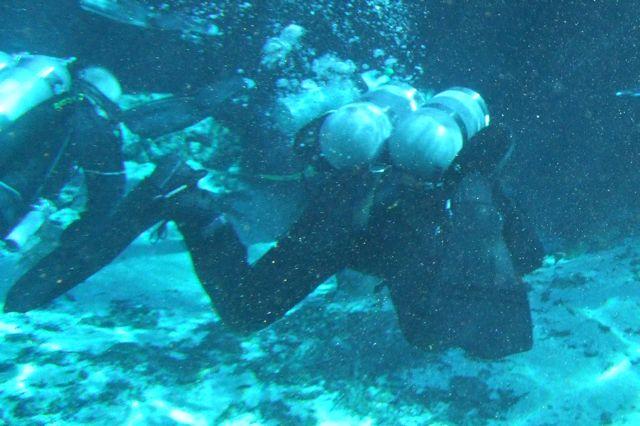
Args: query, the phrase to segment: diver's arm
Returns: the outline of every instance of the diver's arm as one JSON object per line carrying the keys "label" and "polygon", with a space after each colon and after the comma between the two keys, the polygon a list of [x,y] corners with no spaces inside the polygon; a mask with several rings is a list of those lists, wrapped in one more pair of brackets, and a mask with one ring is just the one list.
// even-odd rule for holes
{"label": "diver's arm", "polygon": [[59,191],[65,177],[65,156],[69,134],[69,122],[75,111],[74,102],[67,102],[70,96],[58,96],[33,108],[9,126],[0,130],[0,235],[4,237],[15,226],[30,207],[41,196],[48,196]]}
{"label": "diver's arm", "polygon": [[479,173],[485,176],[491,176],[500,171],[502,164],[510,155],[514,146],[509,129],[506,126],[496,123],[484,129],[470,140],[466,142],[456,157],[451,165],[444,174],[442,179],[445,192],[452,193],[467,173]]}
{"label": "diver's arm", "polygon": [[43,182],[50,166],[50,161],[43,161],[42,155],[35,155],[31,158],[24,158],[22,155],[18,160],[13,162],[14,169],[3,175],[0,179],[0,237],[5,238],[20,221],[25,214],[27,214],[32,205],[37,201],[39,189],[48,182]]}

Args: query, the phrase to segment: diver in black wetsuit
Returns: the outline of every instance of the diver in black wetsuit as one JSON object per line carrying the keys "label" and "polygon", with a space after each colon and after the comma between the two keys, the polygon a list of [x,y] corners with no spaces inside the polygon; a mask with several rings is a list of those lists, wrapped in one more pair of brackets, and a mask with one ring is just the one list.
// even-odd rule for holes
{"label": "diver in black wetsuit", "polygon": [[102,114],[98,113],[109,100],[94,86],[80,79],[72,86],[71,76],[67,68],[70,61],[41,55],[14,55],[2,54],[4,67],[0,73],[0,101],[3,105],[0,122],[0,237],[5,238],[40,197],[53,197],[70,178],[73,165],[78,165],[84,170],[88,196],[86,217],[99,216],[107,213],[115,201],[123,195],[125,180],[122,152],[119,138],[114,134],[113,124]]}
{"label": "diver in black wetsuit", "polygon": [[[411,343],[430,351],[460,346],[475,356],[495,358],[530,349],[532,343],[530,315],[526,289],[518,277],[535,269],[541,261],[542,247],[522,213],[506,198],[497,181],[497,170],[512,148],[508,133],[498,124],[485,129],[489,121],[482,97],[466,89],[444,91],[419,108],[412,88],[389,85],[367,94],[360,102],[343,106],[301,130],[298,150],[310,166],[299,176],[307,182],[309,202],[299,219],[268,253],[251,266],[246,262],[246,251],[227,217],[222,201],[196,188],[198,174],[178,165],[162,165],[119,204],[107,220],[90,235],[50,254],[18,280],[7,296],[5,311],[25,311],[40,307],[80,283],[114,259],[138,234],[160,220],[174,220],[183,236],[199,279],[224,323],[238,332],[251,332],[265,327],[283,316],[328,277],[347,267],[382,277],[390,291],[404,334]],[[302,143],[309,131],[315,144]]]}
{"label": "diver in black wetsuit", "polygon": [[[450,108],[457,103],[450,98],[435,101],[422,111],[425,115],[398,121],[399,129],[390,137],[387,157],[373,149],[386,134],[385,127],[369,124],[380,112],[355,111],[347,120],[362,120],[362,127],[341,121],[339,109],[332,124],[326,121],[320,129],[322,157],[316,171],[320,175],[303,215],[271,251],[251,266],[247,263],[244,249],[232,226],[222,216],[212,225],[203,216],[198,226],[192,214],[188,221],[176,219],[201,281],[223,321],[236,331],[249,332],[261,329],[280,318],[330,276],[348,267],[383,278],[389,290],[404,335],[414,345],[431,351],[460,346],[474,356],[496,358],[530,349],[532,342],[532,326],[526,287],[519,278],[540,266],[543,253],[541,244],[523,214],[502,191],[496,173],[513,146],[505,127],[493,125],[468,142],[434,189],[427,178],[440,174],[452,159],[444,145],[455,144],[447,135],[455,125],[443,123],[452,114],[458,123],[466,113],[453,114]],[[433,145],[423,140],[425,147],[414,145],[416,134],[423,136],[433,130]],[[363,158],[383,160],[384,167],[373,173]],[[429,121],[439,114],[430,108],[447,111],[440,125]],[[341,145],[345,130],[355,135],[349,142],[351,149]],[[359,139],[368,139],[363,149],[352,149]],[[476,133],[467,128],[465,139]],[[381,135],[377,142],[373,136],[379,129]]]}
{"label": "diver in black wetsuit", "polygon": [[154,137],[182,129],[205,118],[222,102],[244,87],[242,79],[232,79],[203,88],[190,96],[173,97],[145,104],[122,112],[114,102],[120,89],[116,79],[106,70],[94,67],[82,70],[74,83],[67,67],[71,61],[42,55],[21,54],[11,55],[0,52],[0,237],[15,245],[22,237],[16,227],[38,199],[55,197],[74,172],[74,166],[79,166],[83,171],[87,194],[87,202],[83,220],[74,222],[63,234],[63,239],[86,232],[107,217],[112,208],[124,194],[126,180],[121,142],[117,125],[122,121],[133,131],[143,137]]}

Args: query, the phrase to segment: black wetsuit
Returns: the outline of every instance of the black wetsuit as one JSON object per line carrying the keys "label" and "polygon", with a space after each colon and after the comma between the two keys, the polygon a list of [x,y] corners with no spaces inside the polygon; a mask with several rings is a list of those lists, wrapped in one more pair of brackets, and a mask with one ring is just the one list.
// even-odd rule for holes
{"label": "black wetsuit", "polygon": [[[483,168],[472,160],[463,166],[459,163],[442,189],[430,191],[406,184],[402,173],[389,172],[387,176],[374,176],[368,171],[352,174],[327,172],[302,216],[277,245],[251,266],[246,261],[245,250],[231,224],[210,225],[208,215],[196,220],[193,212],[184,218],[176,217],[198,275],[213,304],[225,323],[237,331],[248,332],[263,328],[280,318],[330,276],[348,267],[383,278],[388,287],[404,335],[412,344],[430,351],[460,346],[475,356],[495,358],[530,349],[532,342],[532,326],[526,287],[519,278],[540,265],[543,253],[542,246],[524,215],[506,196],[497,182],[468,169]],[[489,130],[482,138],[501,137],[500,131]],[[452,200],[451,210],[445,208],[447,198]]]}
{"label": "black wetsuit", "polygon": [[[411,342],[423,348],[436,349],[459,346],[478,356],[493,358],[529,349],[531,345],[531,322],[526,290],[518,277],[539,265],[542,252],[535,234],[521,214],[489,179],[471,169],[483,170],[484,163],[473,161],[482,152],[471,152],[458,158],[467,162],[453,167],[443,187],[437,191],[406,184],[402,173],[392,171],[382,175],[372,174],[368,171],[336,172],[325,165],[310,182],[309,202],[301,217],[267,254],[250,267],[246,260],[246,250],[230,223],[215,219],[221,207],[195,187],[197,176],[187,169],[164,166],[127,196],[101,228],[74,246],[54,252],[19,280],[8,294],[5,311],[23,311],[39,307],[81,282],[110,262],[141,232],[160,220],[173,218],[183,236],[201,283],[224,322],[235,330],[246,332],[261,329],[280,318],[330,276],[347,267],[382,277],[388,285],[404,333]],[[485,139],[504,137],[500,132],[488,131],[481,136]],[[174,194],[174,188],[184,188],[178,195],[167,198],[161,194]],[[453,201],[452,210],[443,208],[450,197]]]}
{"label": "black wetsuit", "polygon": [[96,112],[96,103],[87,92],[80,89],[71,93],[57,97],[38,106],[0,133],[0,236],[4,237],[29,209],[38,197],[54,198],[68,181],[75,165],[83,168],[87,190],[87,202],[84,223],[103,218],[123,194],[126,182],[120,137],[115,132],[114,123]]}

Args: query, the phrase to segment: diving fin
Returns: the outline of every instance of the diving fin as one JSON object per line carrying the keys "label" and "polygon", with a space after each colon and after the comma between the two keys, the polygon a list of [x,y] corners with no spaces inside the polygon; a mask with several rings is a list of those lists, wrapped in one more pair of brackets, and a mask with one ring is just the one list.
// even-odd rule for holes
{"label": "diving fin", "polygon": [[526,287],[518,277],[502,234],[503,223],[493,195],[489,179],[477,173],[470,173],[463,178],[452,197],[452,221],[442,230],[443,244],[441,257],[436,263],[412,264],[403,269],[389,285],[391,296],[397,309],[400,325],[408,340],[416,346],[429,350],[444,350],[454,347],[461,347],[473,356],[489,359],[494,359],[531,349],[532,343],[532,323]]}
{"label": "diving fin", "polygon": [[245,80],[239,77],[233,77],[206,86],[198,90],[194,95],[186,96],[170,97],[150,102],[119,112],[119,118],[131,131],[145,138],[154,138],[181,130],[195,124],[209,116],[216,116],[217,109],[225,102],[238,94],[247,87]]}

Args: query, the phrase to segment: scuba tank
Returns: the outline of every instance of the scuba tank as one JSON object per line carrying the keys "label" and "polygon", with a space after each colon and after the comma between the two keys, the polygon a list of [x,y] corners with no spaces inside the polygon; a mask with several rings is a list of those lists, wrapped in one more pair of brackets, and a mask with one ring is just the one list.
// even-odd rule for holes
{"label": "scuba tank", "polygon": [[53,206],[48,202],[42,199],[38,204],[34,205],[32,210],[18,223],[4,239],[5,244],[10,251],[14,252],[22,250],[30,239],[32,238],[45,222],[47,218],[53,211]]}
{"label": "scuba tank", "polygon": [[454,87],[435,95],[413,113],[407,115],[399,121],[389,141],[389,149],[391,160],[395,165],[424,179],[431,180],[438,180],[451,164],[464,144],[489,125],[490,118],[486,104],[481,95],[470,89],[459,87]]}
{"label": "scuba tank", "polygon": [[464,144],[489,125],[490,119],[486,103],[480,94],[468,88],[454,87],[439,93],[427,100],[418,90],[405,83],[388,83],[380,86],[364,94],[357,102],[345,105],[323,116],[317,138],[322,157],[335,169],[348,169],[373,164],[386,149],[391,164],[424,180],[431,182],[438,181],[451,164]]}
{"label": "scuba tank", "polygon": [[345,105],[329,113],[320,128],[318,139],[322,155],[335,169],[347,169],[373,163],[383,150],[385,143],[393,133],[396,123],[405,117],[414,113],[424,102],[423,96],[416,89],[405,83],[397,82],[382,85],[364,94],[359,101]]}
{"label": "scuba tank", "polygon": [[[71,86],[71,75],[66,67],[75,59],[63,59],[42,55],[35,55],[25,54],[13,57],[14,63],[8,62],[4,69],[0,70],[0,133],[26,113],[38,105],[55,96],[67,92]],[[0,64],[3,59],[0,55]]]}
{"label": "scuba tank", "polygon": [[379,155],[384,143],[392,133],[392,123],[383,109],[371,102],[357,102],[345,105],[328,115],[322,124],[319,134],[320,149],[324,158],[336,169],[348,169],[368,164]]}
{"label": "scuba tank", "polygon": [[112,72],[105,68],[97,66],[93,66],[82,69],[78,74],[79,78],[92,85],[96,90],[100,92],[101,96],[106,97],[111,102],[115,104],[121,97],[123,93],[120,83]]}

